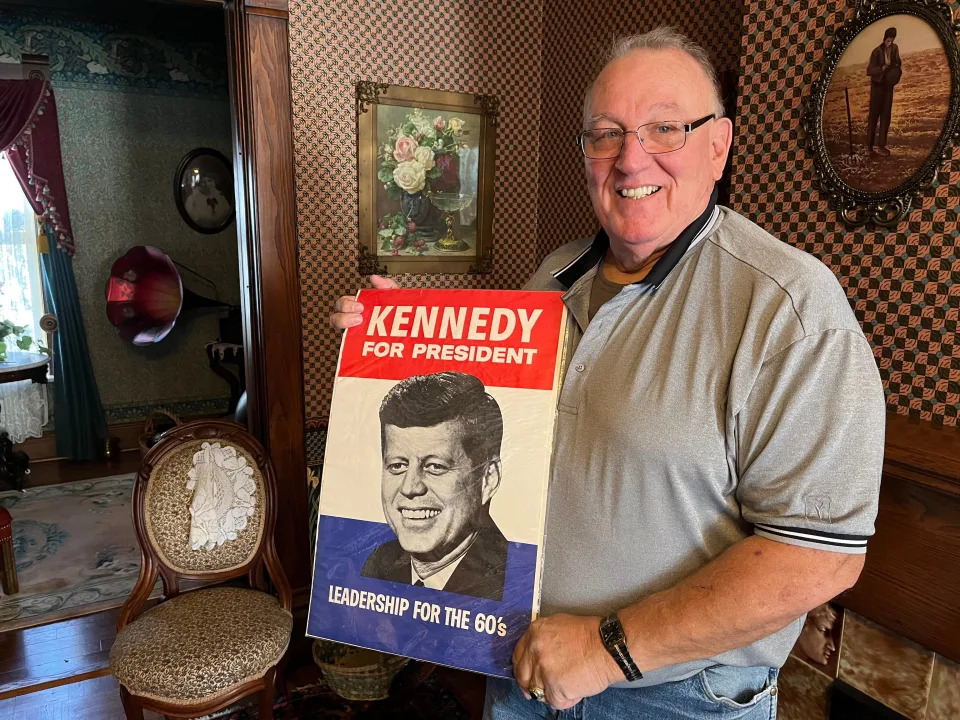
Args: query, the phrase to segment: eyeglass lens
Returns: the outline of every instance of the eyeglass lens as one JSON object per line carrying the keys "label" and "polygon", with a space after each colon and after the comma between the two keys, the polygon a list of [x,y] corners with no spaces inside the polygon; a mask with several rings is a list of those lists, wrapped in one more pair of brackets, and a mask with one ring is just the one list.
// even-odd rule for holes
{"label": "eyeglass lens", "polygon": [[660,121],[640,126],[637,131],[625,131],[619,128],[598,128],[581,133],[583,153],[589,158],[613,158],[620,154],[625,136],[636,133],[645,150],[651,154],[667,152],[679,149],[684,145],[686,134],[684,124],[678,121]]}

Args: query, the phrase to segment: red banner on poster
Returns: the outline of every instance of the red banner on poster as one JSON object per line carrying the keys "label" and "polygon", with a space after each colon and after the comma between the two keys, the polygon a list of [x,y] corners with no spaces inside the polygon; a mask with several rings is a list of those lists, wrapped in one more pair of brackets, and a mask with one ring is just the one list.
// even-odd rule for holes
{"label": "red banner on poster", "polygon": [[453,369],[479,377],[485,385],[550,390],[554,385],[564,309],[561,292],[469,290],[362,290],[357,298],[364,306],[362,323],[348,330],[345,335],[338,376],[399,380],[415,374],[427,374]]}

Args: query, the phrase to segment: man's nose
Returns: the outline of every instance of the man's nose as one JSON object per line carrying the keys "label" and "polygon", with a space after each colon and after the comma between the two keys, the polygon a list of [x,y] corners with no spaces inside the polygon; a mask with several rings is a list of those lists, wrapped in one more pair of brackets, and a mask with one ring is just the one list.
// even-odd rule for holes
{"label": "man's nose", "polygon": [[616,166],[623,174],[630,174],[645,167],[651,163],[651,156],[647,153],[640,140],[637,132],[629,132],[624,135],[622,148],[619,156],[617,160]]}
{"label": "man's nose", "polygon": [[412,467],[407,470],[400,488],[400,493],[406,497],[417,497],[427,493],[427,486],[424,481],[422,469]]}

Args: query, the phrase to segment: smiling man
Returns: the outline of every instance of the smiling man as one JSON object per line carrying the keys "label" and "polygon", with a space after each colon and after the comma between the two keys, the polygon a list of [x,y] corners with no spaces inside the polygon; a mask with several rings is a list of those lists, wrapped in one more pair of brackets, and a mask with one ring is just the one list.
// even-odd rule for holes
{"label": "smiling man", "polygon": [[462,373],[444,372],[408,378],[394,386],[383,400],[380,411],[382,460],[381,495],[384,516],[398,538],[374,549],[361,570],[364,576],[496,600],[502,600],[508,542],[489,516],[489,505],[501,481],[500,449],[504,424],[499,406],[476,377]]}
{"label": "smiling man", "polygon": [[[772,720],[776,715],[777,675],[799,635],[805,613],[853,585],[859,575],[876,516],[883,454],[885,402],[875,359],[839,282],[822,262],[775,238],[739,213],[717,205],[715,190],[731,145],[732,127],[724,112],[714,68],[703,49],[670,28],[618,40],[586,95],[578,144],[583,158],[587,188],[601,230],[593,237],[570,241],[545,258],[526,290],[561,290],[570,318],[565,374],[558,404],[543,549],[541,614],[514,648],[514,681],[490,678],[487,683],[486,720],[619,720],[623,718]],[[344,296],[330,320],[340,329],[361,323],[361,304]],[[396,286],[391,281],[374,277],[376,287]]]}

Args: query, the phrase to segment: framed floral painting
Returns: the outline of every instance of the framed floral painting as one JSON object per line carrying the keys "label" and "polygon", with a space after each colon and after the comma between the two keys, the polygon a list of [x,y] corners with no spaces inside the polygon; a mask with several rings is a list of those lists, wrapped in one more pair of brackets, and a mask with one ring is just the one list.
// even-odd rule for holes
{"label": "framed floral painting", "polygon": [[359,204],[359,273],[489,273],[492,269],[493,186],[498,100],[492,96],[457,93],[360,81],[356,88],[358,143]]}

